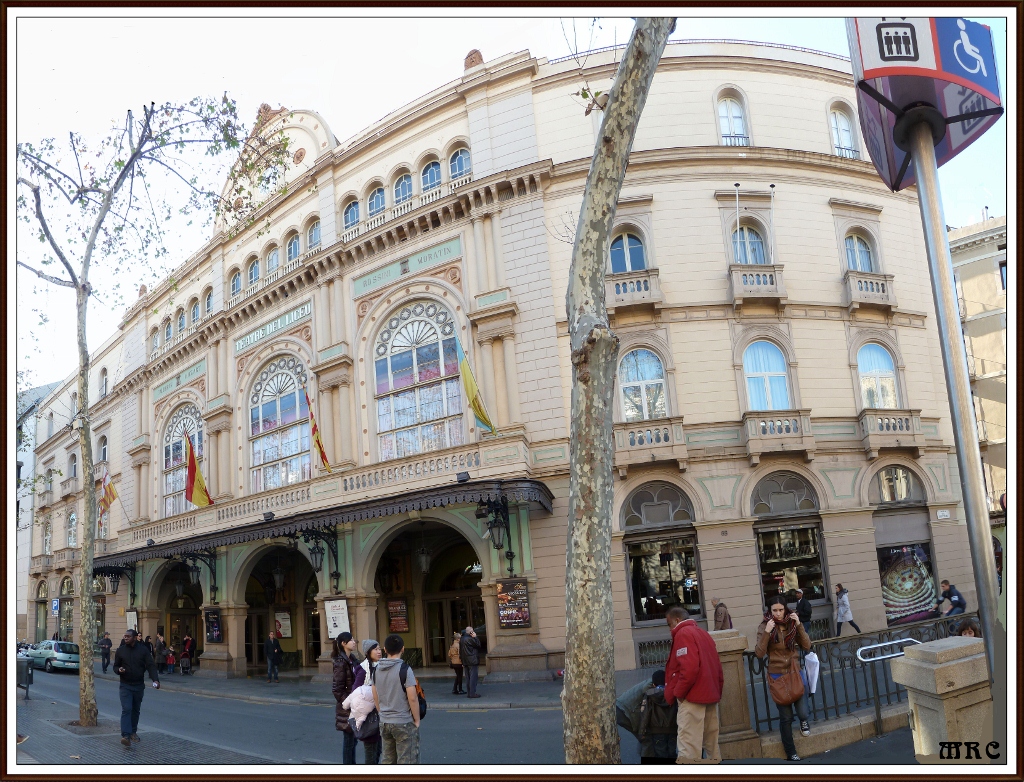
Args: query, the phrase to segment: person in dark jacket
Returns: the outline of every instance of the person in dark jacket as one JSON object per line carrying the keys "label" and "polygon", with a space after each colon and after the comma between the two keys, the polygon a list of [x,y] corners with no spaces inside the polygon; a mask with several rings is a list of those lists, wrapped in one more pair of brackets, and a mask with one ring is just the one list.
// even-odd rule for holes
{"label": "person in dark jacket", "polygon": [[283,651],[274,631],[270,631],[268,637],[264,643],[264,652],[267,663],[267,683],[272,682],[279,683],[279,668],[283,655]]}
{"label": "person in dark jacket", "polygon": [[482,697],[476,692],[478,676],[479,656],[481,643],[472,627],[466,627],[462,634],[460,641],[460,658],[465,669],[468,694],[467,698],[477,698]]}
{"label": "person in dark jacket", "polygon": [[[382,650],[378,642],[373,639],[366,639],[362,643],[363,660],[360,664],[357,672],[356,687],[372,683],[374,672],[382,657]],[[364,744],[364,764],[380,764],[383,744],[379,732],[361,739]]]}
{"label": "person in dark jacket", "polygon": [[133,629],[128,629],[124,636],[122,645],[116,651],[113,662],[113,670],[120,676],[119,696],[122,709],[121,718],[121,743],[128,748],[132,743],[140,741],[137,732],[142,700],[145,692],[144,676],[147,671],[155,688],[159,689],[159,676],[151,652],[145,644],[138,641],[138,632]]}
{"label": "person in dark jacket", "polygon": [[677,720],[677,764],[702,763],[702,750],[708,754],[707,763],[720,763],[722,759],[718,742],[719,728],[718,704],[721,699],[724,685],[724,675],[715,642],[708,632],[691,619],[684,608],[676,604],[666,612],[666,621],[671,631],[672,641],[666,673],[665,701],[669,706],[678,701]]}
{"label": "person in dark jacket", "polygon": [[640,707],[641,713],[639,738],[641,746],[641,764],[666,764],[675,762],[677,755],[676,739],[677,733],[677,706],[668,704],[665,698],[665,688],[666,676],[664,670],[656,670],[652,676],[651,683],[645,693]]}
{"label": "person in dark jacket", "polygon": [[943,601],[949,601],[950,609],[943,615],[948,616],[961,614],[965,612],[967,605],[966,601],[960,592],[948,580],[944,580],[939,583],[943,589],[939,602],[935,604],[935,609],[939,610],[940,606]]}
{"label": "person in dark jacket", "polygon": [[797,589],[796,594],[797,600],[794,609],[802,625],[809,626],[812,614],[812,607],[809,600],[807,600],[802,589]]}
{"label": "person in dark jacket", "polygon": [[106,673],[111,661],[110,654],[111,656],[112,642],[109,632],[104,632],[103,636],[98,643],[101,654],[102,672]]}
{"label": "person in dark jacket", "polygon": [[153,653],[154,659],[158,667],[158,671],[162,674],[166,672],[167,646],[163,637],[160,633],[157,633],[156,639],[153,645]]}
{"label": "person in dark jacket", "polygon": [[353,653],[357,644],[351,633],[345,630],[334,640],[332,652],[333,672],[332,692],[336,700],[336,730],[343,732],[343,764],[356,764],[356,739],[353,729],[349,724],[350,711],[342,705],[356,687],[356,670],[365,677],[365,673],[358,664]]}

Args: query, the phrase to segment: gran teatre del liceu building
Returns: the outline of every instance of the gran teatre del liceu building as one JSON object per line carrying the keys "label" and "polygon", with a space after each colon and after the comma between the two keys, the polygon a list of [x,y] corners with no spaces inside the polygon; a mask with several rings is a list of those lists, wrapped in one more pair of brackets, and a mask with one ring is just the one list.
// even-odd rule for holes
{"label": "gran teatre del liceu building", "polygon": [[[78,475],[79,446],[68,428],[73,376],[41,403],[36,465],[54,478],[36,501],[28,612],[37,639],[72,632],[82,588],[94,588],[102,601],[102,624],[117,638],[129,620],[177,645],[185,631],[200,636],[202,672],[237,676],[263,663],[262,640],[277,626],[289,664],[329,668],[329,636],[347,620],[358,639],[400,632],[416,665],[444,665],[453,631],[472,623],[485,638],[490,673],[560,668],[565,640],[564,583],[571,369],[564,302],[574,229],[600,120],[570,95],[581,86],[575,63],[513,54],[488,62],[472,51],[463,75],[341,143],[315,111],[264,109],[269,128],[284,128],[294,151],[288,190],[267,202],[259,222],[270,229],[229,238],[221,229],[163,283],[140,297],[93,359],[95,475]],[[814,605],[815,634],[830,633],[835,584],[843,583],[862,631],[929,617],[943,577],[977,606],[916,192],[889,193],[864,157],[849,61],[792,47],[720,42],[668,45],[646,104],[618,205],[607,279],[607,308],[621,344],[615,399],[615,471],[612,571],[617,669],[637,668],[666,640],[665,609],[678,602],[704,622],[713,596],[726,601],[737,629],[752,639],[769,595],[802,587]],[[95,585],[78,571],[83,479],[98,479],[108,469],[121,499],[102,523]],[[215,506],[195,510],[184,501],[184,436],[193,438]],[[497,431],[483,435],[467,408],[456,340],[475,371]],[[509,502],[510,538],[498,552],[477,503],[504,498]],[[595,89],[608,89],[621,48],[588,56],[586,77]],[[304,387],[309,394],[332,466],[328,474],[311,448]],[[505,584],[509,550],[520,593]]]}

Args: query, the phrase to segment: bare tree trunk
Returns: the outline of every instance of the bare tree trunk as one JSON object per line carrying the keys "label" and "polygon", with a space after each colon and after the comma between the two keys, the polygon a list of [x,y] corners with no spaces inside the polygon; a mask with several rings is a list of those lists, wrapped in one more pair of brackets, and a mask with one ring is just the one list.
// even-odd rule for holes
{"label": "bare tree trunk", "polygon": [[97,517],[97,504],[94,479],[89,396],[89,371],[91,362],[86,341],[86,319],[89,293],[87,253],[79,286],[76,290],[77,320],[77,337],[80,361],[78,384],[78,397],[80,401],[80,434],[82,473],[85,507],[83,527],[80,531],[82,548],[81,569],[81,621],[78,641],[80,657],[79,673],[80,683],[80,710],[79,723],[84,726],[96,726],[98,718],[94,681],[93,648],[96,638],[96,621],[92,586],[93,580],[94,541]]}
{"label": "bare tree trunk", "polygon": [[622,58],[607,103],[587,181],[576,232],[566,301],[573,362],[571,417],[570,498],[567,530],[566,591],[567,624],[563,702],[563,736],[567,763],[621,763],[614,709],[615,701],[612,585],[610,563],[613,482],[612,393],[619,339],[610,331],[605,302],[605,271],[609,239],[619,195],[636,129],[659,61],[676,20],[639,18]]}

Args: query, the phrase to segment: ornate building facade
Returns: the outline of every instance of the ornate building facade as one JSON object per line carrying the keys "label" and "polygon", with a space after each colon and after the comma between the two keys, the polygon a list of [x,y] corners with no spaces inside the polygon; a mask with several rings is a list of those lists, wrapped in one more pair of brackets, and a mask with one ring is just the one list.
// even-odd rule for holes
{"label": "ornate building facade", "polygon": [[[92,587],[104,601],[104,625],[116,636],[130,621],[175,643],[186,631],[200,637],[202,671],[234,677],[262,663],[262,637],[277,627],[290,663],[330,670],[328,638],[347,622],[359,639],[401,632],[414,663],[444,666],[452,632],[472,624],[485,639],[489,672],[513,674],[562,666],[571,367],[564,305],[573,233],[600,119],[572,100],[580,78],[575,65],[517,53],[487,63],[474,51],[462,76],[341,143],[313,111],[278,111],[267,122],[288,132],[295,153],[287,192],[267,201],[256,229],[231,239],[221,229],[158,288],[143,294],[94,358],[96,475],[77,476],[70,379],[42,403],[37,453],[40,474],[61,472],[38,497],[29,601],[61,594],[60,628],[71,627],[84,577],[76,568],[76,514],[82,514],[80,482],[110,472],[122,500],[102,523]],[[865,159],[848,60],[789,47],[733,43],[678,43],[667,47],[641,121],[618,206],[607,276],[608,310],[621,343],[614,429],[618,483],[612,527],[617,668],[636,668],[666,637],[665,610],[676,603],[704,622],[713,596],[728,603],[736,626],[752,638],[768,596],[801,588],[813,603],[817,633],[829,632],[836,583],[849,588],[854,615],[865,631],[930,615],[940,578],[949,578],[972,602],[974,587],[915,191],[890,194]],[[190,438],[216,504],[196,510],[184,499],[184,438]],[[466,405],[463,354],[474,370],[496,431],[485,434]],[[585,75],[594,89],[607,89],[616,68],[615,51],[590,55]],[[310,445],[310,404],[323,435],[330,473]]]}

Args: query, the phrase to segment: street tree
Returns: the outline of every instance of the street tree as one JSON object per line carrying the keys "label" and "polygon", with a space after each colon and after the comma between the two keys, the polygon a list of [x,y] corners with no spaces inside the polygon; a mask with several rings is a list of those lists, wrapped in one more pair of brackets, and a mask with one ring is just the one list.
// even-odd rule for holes
{"label": "street tree", "polygon": [[566,603],[567,621],[563,707],[563,737],[567,764],[621,763],[614,709],[615,701],[612,584],[610,562],[613,483],[612,394],[619,340],[610,329],[605,300],[605,273],[608,243],[635,133],[659,61],[676,21],[670,18],[637,19],[606,101],[595,106],[604,111],[576,228],[566,302],[573,371],[571,399],[570,488],[566,560]]}
{"label": "street tree", "polygon": [[128,110],[126,120],[95,145],[73,131],[64,145],[49,137],[37,143],[17,142],[17,215],[43,246],[40,252],[19,251],[17,264],[47,283],[74,291],[77,320],[76,334],[78,351],[77,406],[70,425],[80,444],[85,523],[81,533],[81,620],[78,632],[80,655],[80,725],[96,726],[97,716],[92,657],[97,628],[91,587],[97,510],[90,415],[89,354],[87,343],[87,313],[90,300],[102,301],[91,283],[98,265],[105,264],[110,277],[126,269],[151,267],[169,256],[167,228],[174,215],[202,215],[232,234],[252,225],[259,208],[275,191],[287,164],[287,139],[281,132],[263,132],[270,107],[263,107],[251,133],[239,119],[236,103],[225,94],[222,98],[197,97],[188,102],[143,105],[140,118]]}

